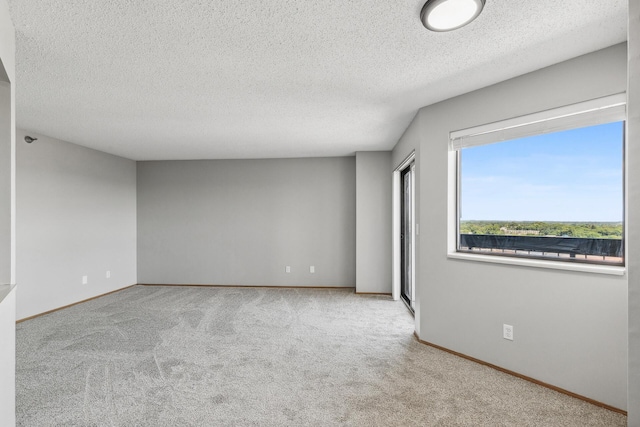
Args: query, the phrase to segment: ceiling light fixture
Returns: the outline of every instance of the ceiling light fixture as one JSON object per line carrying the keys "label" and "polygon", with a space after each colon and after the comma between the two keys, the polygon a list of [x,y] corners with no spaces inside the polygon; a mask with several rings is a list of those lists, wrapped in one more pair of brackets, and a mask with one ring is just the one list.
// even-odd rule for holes
{"label": "ceiling light fixture", "polygon": [[427,29],[438,32],[449,31],[457,29],[471,22],[480,14],[485,4],[485,0],[427,0],[421,11],[421,19],[423,24]]}

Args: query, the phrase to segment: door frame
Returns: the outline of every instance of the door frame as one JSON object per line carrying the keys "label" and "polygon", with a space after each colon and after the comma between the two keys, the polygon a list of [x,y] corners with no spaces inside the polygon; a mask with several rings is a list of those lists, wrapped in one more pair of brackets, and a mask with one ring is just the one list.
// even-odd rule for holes
{"label": "door frame", "polygon": [[401,276],[402,272],[401,257],[401,210],[401,172],[409,167],[414,167],[413,175],[412,196],[412,243],[411,252],[412,266],[411,279],[413,284],[414,290],[412,297],[416,300],[415,289],[415,282],[416,272],[415,255],[417,242],[416,217],[416,203],[415,190],[416,186],[415,171],[415,150],[394,169],[392,178],[393,192],[393,222],[392,226],[393,230],[393,251],[393,259],[392,296],[393,300],[399,300],[401,291]]}

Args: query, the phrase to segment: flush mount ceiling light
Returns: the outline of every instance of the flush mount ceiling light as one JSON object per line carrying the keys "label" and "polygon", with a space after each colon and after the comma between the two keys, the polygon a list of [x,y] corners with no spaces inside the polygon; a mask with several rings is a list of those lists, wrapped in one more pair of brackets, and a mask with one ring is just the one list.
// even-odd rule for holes
{"label": "flush mount ceiling light", "polygon": [[424,26],[430,30],[439,32],[455,30],[473,21],[481,12],[484,6],[485,0],[427,0],[421,11],[421,19]]}

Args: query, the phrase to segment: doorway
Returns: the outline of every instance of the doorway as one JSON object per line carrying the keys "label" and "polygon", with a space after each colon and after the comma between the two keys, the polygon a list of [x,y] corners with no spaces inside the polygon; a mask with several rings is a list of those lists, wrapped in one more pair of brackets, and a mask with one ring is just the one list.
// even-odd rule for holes
{"label": "doorway", "polygon": [[415,255],[414,246],[414,230],[415,226],[414,213],[414,197],[415,193],[414,186],[415,164],[413,160],[407,167],[400,171],[400,180],[401,186],[400,193],[401,197],[400,206],[400,261],[401,271],[400,296],[413,312],[415,299],[414,266]]}
{"label": "doorway", "polygon": [[415,194],[416,196],[416,175],[415,152],[412,152],[393,172],[393,211],[394,215],[393,236],[394,269],[393,282],[393,299],[403,301],[411,311],[415,312],[416,290],[416,270],[415,266],[417,235]]}

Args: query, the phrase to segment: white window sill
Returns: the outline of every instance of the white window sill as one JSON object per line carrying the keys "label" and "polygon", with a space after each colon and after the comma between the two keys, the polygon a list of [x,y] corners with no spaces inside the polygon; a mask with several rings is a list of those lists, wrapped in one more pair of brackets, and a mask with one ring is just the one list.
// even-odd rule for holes
{"label": "white window sill", "polygon": [[480,262],[524,266],[529,267],[584,272],[591,273],[613,275],[621,276],[625,274],[626,270],[624,266],[614,266],[595,264],[576,263],[557,261],[551,261],[536,259],[531,259],[501,256],[496,256],[456,252],[448,254],[448,258]]}

